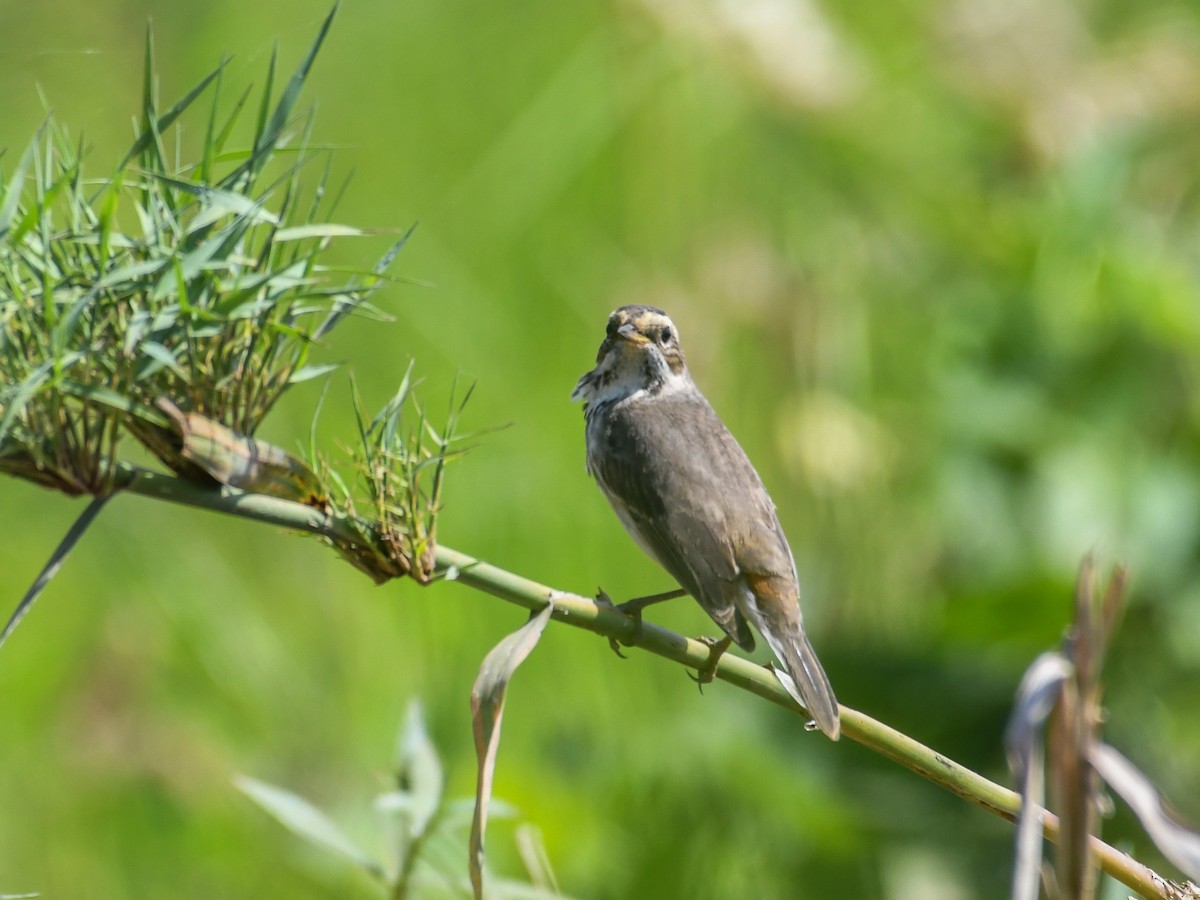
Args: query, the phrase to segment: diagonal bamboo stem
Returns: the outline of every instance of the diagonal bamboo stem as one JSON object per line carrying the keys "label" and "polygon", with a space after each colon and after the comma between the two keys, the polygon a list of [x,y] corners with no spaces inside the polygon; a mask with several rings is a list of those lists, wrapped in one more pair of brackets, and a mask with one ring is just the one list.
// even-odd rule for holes
{"label": "diagonal bamboo stem", "polygon": [[[442,545],[435,551],[438,574],[532,611],[541,610],[553,598],[555,620],[611,638],[697,670],[709,663],[709,646],[647,622],[640,628],[620,610],[596,604],[591,598],[556,590]],[[334,540],[350,540],[357,534],[344,523],[312,507],[272,497],[214,488],[121,464],[116,484],[130,493],[263,522]],[[841,706],[842,734],[964,799],[1007,820],[1013,820],[1020,806],[1019,796],[902,733],[858,711]],[[1182,887],[1165,879],[1130,856],[1092,836],[1091,849],[1101,869],[1150,900],[1181,900],[1189,896]],[[720,658],[715,677],[807,717],[767,668],[728,653]],[[1046,838],[1057,843],[1061,834],[1057,817],[1046,811],[1042,820]]]}

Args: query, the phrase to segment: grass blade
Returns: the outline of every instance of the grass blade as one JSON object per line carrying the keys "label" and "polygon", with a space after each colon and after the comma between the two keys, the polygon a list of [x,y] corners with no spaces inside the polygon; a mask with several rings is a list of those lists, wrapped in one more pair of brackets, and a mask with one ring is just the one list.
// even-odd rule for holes
{"label": "grass blade", "polygon": [[124,169],[130,161],[138,156],[157,140],[162,131],[170,127],[179,116],[201,95],[224,68],[226,61],[222,60],[216,68],[165,113],[157,118],[154,129],[147,129],[142,132],[118,165],[118,170]]}
{"label": "grass blade", "polygon": [[[314,340],[319,340],[333,329],[344,317],[364,303],[378,288],[380,281],[376,282],[352,293],[345,299],[339,299],[314,334]],[[390,247],[373,268],[373,275],[382,276],[392,264],[398,254],[405,245],[415,230],[415,222],[402,237]]]}
{"label": "grass blade", "polygon": [[94,498],[68,531],[30,588],[14,610],[0,635],[0,648],[28,612],[36,599],[60,569],[63,562],[108,501],[108,496]]}
{"label": "grass blade", "polygon": [[[287,84],[272,114],[263,127],[262,132],[256,141],[254,152],[242,168],[252,176],[258,173],[275,148],[299,97],[301,91],[321,46],[331,26],[340,4],[336,2],[324,21],[316,38],[302,62]],[[264,95],[265,102],[268,95]]]}
{"label": "grass blade", "polygon": [[19,204],[26,175],[29,168],[33,161],[34,155],[45,129],[44,124],[31,141],[21,158],[8,184],[3,203],[0,207],[0,238],[4,237],[9,230]]}

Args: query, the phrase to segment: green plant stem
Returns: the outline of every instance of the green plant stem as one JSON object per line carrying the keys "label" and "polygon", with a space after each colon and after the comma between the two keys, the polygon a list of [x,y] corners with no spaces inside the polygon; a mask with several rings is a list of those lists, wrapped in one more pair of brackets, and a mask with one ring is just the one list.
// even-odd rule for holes
{"label": "green plant stem", "polygon": [[[436,548],[436,570],[442,576],[533,611],[541,610],[553,598],[555,619],[641,649],[697,670],[708,664],[709,646],[649,623],[638,624],[617,609],[600,605],[590,598],[553,589],[444,546]],[[131,493],[277,525],[334,540],[351,540],[356,532],[317,509],[287,500],[214,488],[120,464],[116,484]],[[1011,821],[1020,807],[1019,795],[981,776],[915,740],[858,711],[841,706],[842,734],[976,805]],[[1092,836],[1090,846],[1101,869],[1151,900],[1179,900],[1189,894],[1131,857]],[[721,658],[715,677],[807,717],[768,669],[728,653]],[[1046,838],[1057,843],[1061,833],[1057,817],[1046,811],[1043,821]]]}

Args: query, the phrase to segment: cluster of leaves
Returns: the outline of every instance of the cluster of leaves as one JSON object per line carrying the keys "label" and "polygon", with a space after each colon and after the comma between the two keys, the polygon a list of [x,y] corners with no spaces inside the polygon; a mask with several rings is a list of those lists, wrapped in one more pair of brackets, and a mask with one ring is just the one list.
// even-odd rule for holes
{"label": "cluster of leaves", "polygon": [[437,522],[446,463],[465,452],[457,423],[471,392],[468,388],[461,400],[453,403],[443,428],[435,428],[418,405],[416,424],[410,429],[404,425],[405,408],[415,404],[411,363],[396,392],[375,417],[369,420],[356,386],[351,382],[358,437],[349,454],[367,495],[357,504],[354,489],[343,480],[316,447],[315,432],[310,442],[309,461],[320,474],[318,479],[332,490],[331,506],[344,512],[344,524],[352,536],[350,540],[333,540],[346,559],[378,581],[407,574],[423,584],[433,577]]}
{"label": "cluster of leaves", "polygon": [[[160,111],[156,96],[152,37],[147,40],[142,110],[137,138],[111,176],[96,184],[84,177],[82,154],[53,119],[46,123],[24,153],[0,197],[1,377],[0,446],[7,464],[70,493],[102,494],[111,488],[116,446],[124,430],[138,435],[173,468],[190,471],[173,453],[161,420],[149,407],[161,396],[250,437],[289,384],[324,371],[304,366],[311,348],[349,310],[367,311],[365,300],[394,254],[387,255],[367,282],[331,283],[319,257],[332,238],[360,232],[324,221],[337,200],[328,193],[329,166],[309,193],[300,177],[318,154],[310,147],[312,113],[299,124],[295,142],[291,119],[299,92],[329,25],[329,20],[298,70],[272,106],[275,63],[272,59],[248,152],[226,149],[247,105],[248,91],[221,115],[222,64],[168,110]],[[168,129],[211,87],[212,97],[198,163],[185,164],[165,146]],[[282,168],[267,165],[285,150],[292,161]]]}
{"label": "cluster of leaves", "polygon": [[[348,313],[384,317],[367,302],[408,237],[405,233],[371,269],[344,276],[321,259],[333,240],[366,233],[329,220],[343,190],[331,188],[329,155],[312,144],[313,114],[295,115],[297,99],[335,14],[334,8],[295,73],[275,98],[276,59],[273,54],[246,150],[229,148],[246,113],[254,108],[248,88],[222,112],[223,63],[167,110],[157,100],[152,34],[147,38],[142,105],[136,138],[111,176],[96,182],[85,177],[82,150],[52,118],[40,129],[0,189],[0,470],[73,495],[109,496],[133,476],[117,455],[121,438],[131,434],[177,475],[307,502],[343,521],[345,540],[333,541],[347,558],[379,580],[406,574],[429,580],[443,469],[454,443],[457,413],[442,431],[430,427],[422,411],[412,429],[405,420],[412,384],[410,370],[394,398],[369,425],[356,393],[360,444],[351,454],[358,478],[344,480],[312,449],[306,463],[252,438],[262,421],[290,385],[328,373],[335,365],[309,365],[309,353]],[[196,162],[183,162],[178,120],[206,95],[210,101]],[[376,521],[359,521],[356,507],[368,507]],[[315,180],[303,177],[323,160]],[[169,150],[167,136],[175,128],[176,146]]]}
{"label": "cluster of leaves", "polygon": [[[391,786],[375,798],[374,807],[379,824],[382,859],[365,850],[310,801],[282,788],[247,777],[237,779],[238,788],[282,824],[313,845],[348,862],[382,886],[393,900],[414,896],[469,896],[473,886],[462,876],[462,860],[474,802],[471,798],[447,800],[444,795],[444,776],[441,760],[428,734],[420,705],[413,703],[398,737]],[[516,829],[518,850],[530,882],[503,879],[488,873],[489,896],[499,898],[528,898],[532,900],[561,896],[538,831],[527,824]],[[505,804],[492,801],[492,812],[512,818],[516,812]]]}

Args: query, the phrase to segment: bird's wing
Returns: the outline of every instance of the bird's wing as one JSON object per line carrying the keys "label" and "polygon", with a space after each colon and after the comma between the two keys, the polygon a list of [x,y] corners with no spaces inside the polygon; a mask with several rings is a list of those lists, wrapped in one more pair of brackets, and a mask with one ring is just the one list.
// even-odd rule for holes
{"label": "bird's wing", "polygon": [[[794,560],[773,503],[763,487],[756,493],[754,514],[738,516],[739,526],[732,535],[733,559],[739,571],[760,576],[772,576],[793,582],[793,602],[798,599],[799,589],[795,583],[796,577]],[[752,479],[760,484],[757,474],[751,470]]]}
{"label": "bird's wing", "polygon": [[738,592],[744,589],[737,582],[738,571],[731,544],[719,536],[726,531],[722,506],[703,482],[698,482],[688,461],[696,448],[685,448],[683,461],[668,448],[654,447],[653,430],[632,427],[632,417],[640,412],[635,409],[622,415],[613,415],[608,424],[608,451],[592,459],[593,474],[603,483],[619,515],[638,543],[692,595],[725,633],[746,650],[754,649],[754,636],[735,605]]}

